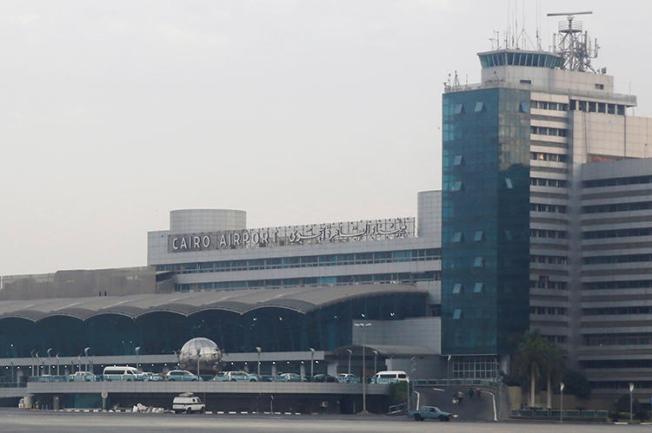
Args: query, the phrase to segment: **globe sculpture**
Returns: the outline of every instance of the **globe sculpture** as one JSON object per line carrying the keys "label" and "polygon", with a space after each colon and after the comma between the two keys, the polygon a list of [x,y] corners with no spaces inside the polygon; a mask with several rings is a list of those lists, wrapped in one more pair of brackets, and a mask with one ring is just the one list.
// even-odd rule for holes
{"label": "globe sculpture", "polygon": [[218,371],[220,362],[222,358],[222,353],[215,342],[207,338],[200,337],[189,340],[184,344],[179,353],[179,366],[196,374],[198,369],[200,374],[212,374]]}

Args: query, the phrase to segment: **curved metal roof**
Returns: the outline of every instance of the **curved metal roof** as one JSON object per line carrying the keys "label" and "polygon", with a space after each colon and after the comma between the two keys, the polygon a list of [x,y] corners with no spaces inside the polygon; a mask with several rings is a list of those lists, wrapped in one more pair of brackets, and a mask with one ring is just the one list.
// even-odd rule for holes
{"label": "curved metal roof", "polygon": [[0,301],[0,319],[17,318],[35,322],[53,317],[64,316],[84,320],[101,315],[120,315],[135,319],[146,314],[157,312],[167,312],[187,316],[203,311],[212,310],[220,310],[242,315],[254,310],[265,308],[280,308],[290,310],[303,314],[331,305],[356,299],[383,295],[418,294],[426,295],[426,290],[413,285],[401,284],[378,284],[374,285],[353,285],[310,287],[296,287],[276,289],[254,289],[223,291],[206,291],[190,293],[155,294],[109,297],[78,298],[8,301]]}

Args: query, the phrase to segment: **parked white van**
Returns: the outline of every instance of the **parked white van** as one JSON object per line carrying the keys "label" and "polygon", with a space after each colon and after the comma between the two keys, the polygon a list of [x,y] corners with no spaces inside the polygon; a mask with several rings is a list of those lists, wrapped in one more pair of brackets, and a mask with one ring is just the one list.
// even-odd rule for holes
{"label": "parked white van", "polygon": [[174,413],[184,413],[188,414],[195,413],[205,413],[205,405],[200,398],[191,393],[183,393],[176,396],[173,400],[172,409]]}
{"label": "parked white van", "polygon": [[106,381],[131,381],[144,380],[144,375],[137,370],[136,368],[128,366],[109,366],[104,368],[103,373],[103,379]]}
{"label": "parked white van", "polygon": [[404,382],[409,382],[409,377],[405,371],[380,371],[375,374],[372,379],[372,383],[381,384],[388,384]]}

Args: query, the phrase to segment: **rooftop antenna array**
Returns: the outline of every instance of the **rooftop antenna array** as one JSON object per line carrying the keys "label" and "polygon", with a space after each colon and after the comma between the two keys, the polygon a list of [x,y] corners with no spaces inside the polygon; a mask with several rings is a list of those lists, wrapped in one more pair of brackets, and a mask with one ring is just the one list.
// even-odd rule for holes
{"label": "rooftop antenna array", "polygon": [[593,13],[592,11],[584,11],[582,12],[556,13],[548,13],[547,17],[565,16],[567,20],[559,22],[558,33],[553,34],[553,51],[560,54],[563,59],[562,69],[586,72],[597,72],[591,64],[591,60],[597,58],[599,46],[596,38],[593,41],[589,36],[588,31],[583,31],[583,22],[574,20],[577,15],[589,15]]}

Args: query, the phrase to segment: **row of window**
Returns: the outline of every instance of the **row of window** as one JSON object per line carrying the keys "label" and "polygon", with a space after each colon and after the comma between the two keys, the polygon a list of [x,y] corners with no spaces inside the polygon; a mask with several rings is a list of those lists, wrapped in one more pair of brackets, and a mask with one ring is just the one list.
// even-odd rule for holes
{"label": "row of window", "polygon": [[632,263],[643,262],[647,262],[652,261],[652,254],[635,254],[633,255],[620,255],[598,256],[586,257],[583,259],[583,263],[588,265],[599,264]]}
{"label": "row of window", "polygon": [[599,239],[612,238],[629,237],[648,236],[652,235],[652,228],[631,228],[629,229],[601,230],[597,231],[588,231],[582,233],[582,239]]}
{"label": "row of window", "polygon": [[628,333],[626,334],[591,334],[583,336],[583,344],[587,346],[600,346],[623,345],[652,345],[652,333]]}
{"label": "row of window", "polygon": [[652,202],[633,202],[631,203],[627,203],[605,204],[598,205],[584,206],[581,209],[583,213],[600,213],[617,212],[630,211],[647,210],[652,209]]}
{"label": "row of window", "polygon": [[561,66],[562,62],[561,57],[543,53],[517,52],[497,52],[499,53],[485,54],[480,56],[481,64],[483,68],[509,65],[510,66],[524,66],[533,67],[556,68]]}
{"label": "row of window", "polygon": [[543,335],[543,337],[547,340],[552,343],[563,344],[567,343],[568,337],[564,335]]}
{"label": "row of window", "polygon": [[626,360],[593,360],[581,361],[580,364],[583,368],[597,368],[595,369],[604,368],[624,368],[652,368],[652,359],[628,359]]}
{"label": "row of window", "polygon": [[567,239],[567,232],[565,231],[554,230],[540,229],[530,229],[530,238],[539,238],[562,239]]}
{"label": "row of window", "polygon": [[[486,106],[484,102],[480,101],[476,101],[473,107],[473,113],[481,113],[486,111]],[[453,113],[456,115],[461,115],[466,113],[467,109],[463,103],[457,103],[453,108]],[[530,105],[529,102],[521,101],[518,106],[518,111],[522,113],[529,113],[529,109]]]}
{"label": "row of window", "polygon": [[530,107],[544,110],[561,111],[568,111],[569,107],[569,104],[543,101],[539,101],[533,100]]}
{"label": "row of window", "polygon": [[564,128],[543,127],[537,126],[531,126],[531,134],[544,135],[549,136],[568,137],[568,130]]}
{"label": "row of window", "polygon": [[558,264],[564,265],[568,263],[568,256],[562,256],[540,255],[530,255],[530,263]]}
{"label": "row of window", "polygon": [[[464,293],[465,289],[465,288],[464,284],[460,283],[455,283],[453,286],[452,293],[455,294],[460,294]],[[472,287],[472,293],[482,293],[484,288],[484,283],[480,282],[475,282]]]}
{"label": "row of window", "polygon": [[567,282],[563,281],[556,281],[550,280],[548,276],[539,276],[538,280],[530,280],[530,288],[535,289],[542,289],[563,290],[567,290]]}
{"label": "row of window", "polygon": [[568,182],[565,180],[556,179],[542,178],[530,177],[530,186],[543,186],[548,187],[565,188],[568,186]]}
{"label": "row of window", "polygon": [[530,152],[530,159],[532,160],[541,161],[560,162],[564,163],[567,162],[567,155],[551,153],[537,152]]}
{"label": "row of window", "polygon": [[567,309],[562,307],[552,307],[530,306],[530,314],[543,315],[567,315]]}
{"label": "row of window", "polygon": [[563,205],[550,204],[530,203],[530,210],[534,212],[541,212],[556,213],[567,214],[567,206]]}
{"label": "row of window", "polygon": [[[464,241],[465,239],[463,232],[454,232],[450,240],[454,243],[459,243]],[[481,230],[478,230],[474,231],[472,240],[475,242],[480,242],[484,240],[484,232]]]}
{"label": "row of window", "polygon": [[583,181],[582,183],[583,187],[588,188],[600,187],[617,186],[625,185],[644,184],[648,184],[652,183],[652,176],[635,176],[631,177],[625,177],[602,179]]}
{"label": "row of window", "polygon": [[588,308],[582,309],[582,313],[585,315],[620,315],[643,314],[652,314],[652,306],[624,306],[620,307],[610,307]]}
{"label": "row of window", "polygon": [[625,115],[626,107],[623,105],[617,104],[613,104],[591,101],[582,101],[570,100],[570,110],[572,111],[593,112],[622,115]]}
{"label": "row of window", "polygon": [[452,358],[452,370],[454,378],[463,378],[484,379],[495,378],[498,374],[498,365],[496,357],[486,356],[472,356],[474,357],[462,356],[464,357]]}
{"label": "row of window", "polygon": [[213,289],[234,290],[252,288],[275,288],[301,286],[313,286],[358,284],[377,283],[381,284],[404,283],[413,283],[423,281],[437,281],[441,279],[441,274],[438,270],[419,273],[394,273],[376,274],[350,275],[326,277],[313,277],[259,280],[251,280],[182,284],[177,284],[176,290],[184,292],[188,291]]}
{"label": "row of window", "polygon": [[[444,190],[447,191],[458,192],[463,190],[464,186],[462,181],[454,181],[449,184],[447,183],[444,184]],[[514,188],[514,186],[513,182],[510,177],[505,177],[504,179],[505,183],[505,187],[510,190]]]}
{"label": "row of window", "polygon": [[629,289],[652,288],[652,280],[632,280],[630,281],[602,281],[586,283],[582,284],[582,288],[586,290],[598,290],[621,289]]}
{"label": "row of window", "polygon": [[161,265],[157,266],[157,271],[173,271],[180,274],[187,273],[222,272],[243,271],[326,266],[333,266],[367,264],[439,260],[441,255],[441,249],[418,249],[414,250],[387,251],[364,253],[336,254],[307,256],[283,257],[243,260],[235,260]]}

